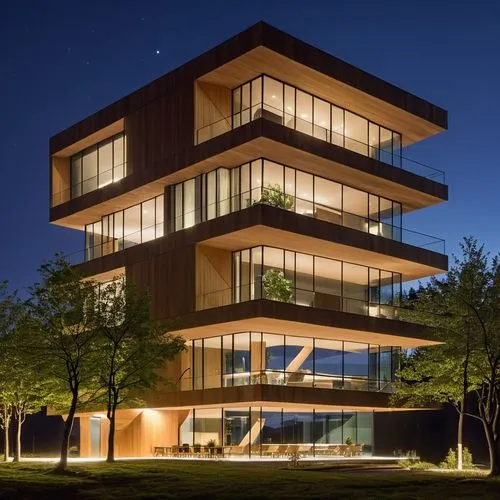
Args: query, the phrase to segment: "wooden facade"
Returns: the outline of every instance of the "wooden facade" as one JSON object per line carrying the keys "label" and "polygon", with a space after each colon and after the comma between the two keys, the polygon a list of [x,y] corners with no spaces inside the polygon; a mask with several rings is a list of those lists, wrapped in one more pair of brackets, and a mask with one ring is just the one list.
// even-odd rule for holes
{"label": "wooden facade", "polygon": [[[432,331],[401,321],[334,310],[325,298],[313,308],[261,299],[234,304],[232,296],[233,251],[264,245],[401,273],[406,281],[445,271],[449,262],[445,255],[343,226],[332,220],[321,220],[261,204],[223,215],[176,232],[172,230],[172,206],[168,197],[172,185],[220,167],[232,168],[262,157],[402,203],[403,213],[430,206],[448,199],[447,185],[261,118],[232,129],[232,89],[257,75],[268,74],[401,133],[405,145],[420,141],[447,128],[447,112],[432,104],[263,23],[258,24],[58,134],[50,139],[51,223],[80,230],[104,216],[164,193],[164,236],[78,265],[83,275],[103,281],[121,273],[150,293],[152,313],[159,319],[171,321],[171,329],[192,340],[245,331],[268,332],[390,346],[411,347],[436,344]],[[153,446],[178,445],[178,430],[192,408],[267,406],[368,411],[387,409],[388,395],[376,392],[256,385],[202,390],[178,390],[183,368],[180,358],[168,365],[163,374],[175,382],[167,389],[143,394],[149,408],[120,410],[116,439],[118,456],[151,456]],[[124,130],[126,135],[127,176],[70,200],[70,155]],[[102,412],[80,415],[80,451],[83,456],[106,453],[107,422]],[[207,351],[207,364],[222,364],[220,352]],[[263,363],[264,351],[251,359],[251,372]],[[92,440],[101,435],[99,451]],[[309,354],[305,349],[295,365]]]}

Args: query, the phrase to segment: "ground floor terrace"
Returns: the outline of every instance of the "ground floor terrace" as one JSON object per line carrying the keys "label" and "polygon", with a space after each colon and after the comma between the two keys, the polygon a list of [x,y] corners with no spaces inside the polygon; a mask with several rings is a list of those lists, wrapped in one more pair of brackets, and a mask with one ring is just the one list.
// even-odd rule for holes
{"label": "ground floor terrace", "polygon": [[[285,459],[297,453],[304,458],[348,458],[373,456],[375,439],[373,424],[373,412],[368,409],[359,410],[318,407],[306,408],[302,405],[282,407],[274,406],[245,406],[227,406],[229,407],[178,409],[126,409],[118,411],[115,439],[116,456],[121,457],[163,457],[192,459],[201,458],[262,459]],[[101,458],[106,455],[109,424],[104,413],[80,414],[79,421],[79,456]]]}

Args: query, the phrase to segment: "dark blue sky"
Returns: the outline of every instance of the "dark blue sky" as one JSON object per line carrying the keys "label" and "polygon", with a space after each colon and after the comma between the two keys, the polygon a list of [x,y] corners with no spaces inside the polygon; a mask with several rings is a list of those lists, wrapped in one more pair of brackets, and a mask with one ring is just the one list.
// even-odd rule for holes
{"label": "dark blue sky", "polygon": [[472,233],[494,253],[500,250],[500,163],[499,159],[500,137],[500,29],[500,2],[489,0],[451,2],[442,0],[398,1],[248,1],[171,2],[167,1],[17,1],[7,0],[2,6],[0,21],[1,78],[0,93],[3,99],[0,117],[1,182],[0,211],[2,229],[0,247],[0,279],[9,279],[14,287],[28,286],[36,277],[36,268],[56,250],[71,252],[83,249],[83,235],[48,224],[48,141],[50,136],[194,57],[258,21],[263,20],[392,83],[449,110],[449,131],[407,150],[407,156],[445,171],[450,193],[450,202],[408,216],[403,222],[405,227],[446,238],[448,252],[457,252],[459,238]]}

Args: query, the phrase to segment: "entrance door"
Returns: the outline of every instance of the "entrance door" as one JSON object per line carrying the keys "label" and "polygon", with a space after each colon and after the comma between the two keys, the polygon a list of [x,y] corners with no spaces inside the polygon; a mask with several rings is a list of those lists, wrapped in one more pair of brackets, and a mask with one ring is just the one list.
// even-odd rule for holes
{"label": "entrance door", "polygon": [[90,439],[91,441],[90,452],[91,457],[100,457],[101,439],[101,418],[97,417],[90,417]]}

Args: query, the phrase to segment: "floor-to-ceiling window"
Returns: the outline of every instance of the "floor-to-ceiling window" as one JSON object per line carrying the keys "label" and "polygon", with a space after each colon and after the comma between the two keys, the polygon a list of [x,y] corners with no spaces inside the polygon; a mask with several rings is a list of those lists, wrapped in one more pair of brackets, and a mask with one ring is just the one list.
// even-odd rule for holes
{"label": "floor-to-ceiling window", "polygon": [[71,156],[70,161],[70,199],[75,198],[121,179],[127,175],[126,146],[126,136],[123,132],[110,138],[100,142]]}
{"label": "floor-to-ceiling window", "polygon": [[264,118],[327,142],[349,149],[357,153],[374,158],[394,166],[401,167],[401,134],[370,121],[365,118],[304,91],[265,75],[256,78],[234,89],[232,107],[232,127],[236,128],[258,118]]}
{"label": "floor-to-ceiling window", "polygon": [[142,243],[161,237],[164,233],[164,195],[159,196],[117,212],[105,216],[99,221],[85,225],[85,259],[88,260],[112,253]]}
{"label": "floor-to-ceiling window", "polygon": [[328,309],[379,317],[395,317],[400,303],[401,291],[401,274],[393,272],[282,249],[265,246],[260,246],[249,249],[233,252],[233,302],[240,302],[262,298],[293,303],[298,305]]}
{"label": "floor-to-ceiling window", "polygon": [[238,333],[187,341],[187,349],[181,356],[182,371],[180,390],[203,389],[261,384],[272,385],[284,385],[292,387],[311,387],[327,389],[338,389],[389,392],[393,390],[393,383],[398,364],[400,349],[396,347],[329,339],[311,338],[261,332],[240,332]]}
{"label": "floor-to-ceiling window", "polygon": [[170,201],[170,219],[169,230],[174,231],[190,227],[195,224],[247,208],[257,203],[262,203],[297,213],[399,241],[402,239],[401,219],[402,207],[398,202],[354,188],[293,168],[262,158],[231,169],[221,168],[167,188]]}
{"label": "floor-to-ceiling window", "polygon": [[218,449],[217,453],[229,457],[237,458],[254,457],[283,458],[296,451],[305,457],[369,455],[373,452],[373,412],[337,411],[328,412],[313,409],[270,407],[236,407],[193,409],[186,413],[179,425],[179,445],[190,446],[195,450],[209,445]]}

